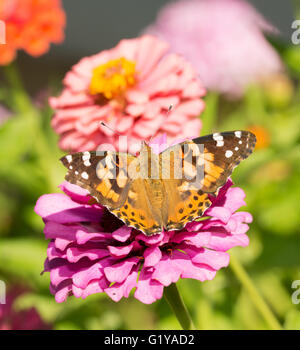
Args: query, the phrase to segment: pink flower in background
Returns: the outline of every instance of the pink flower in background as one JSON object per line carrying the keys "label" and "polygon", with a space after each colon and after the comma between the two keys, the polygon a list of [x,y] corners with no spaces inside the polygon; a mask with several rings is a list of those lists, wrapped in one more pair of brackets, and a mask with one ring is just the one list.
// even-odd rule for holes
{"label": "pink flower in background", "polygon": [[[166,133],[171,141],[180,134],[181,137],[198,136],[201,128],[201,122],[198,117],[204,107],[204,103],[201,98],[206,92],[199,81],[193,68],[186,60],[175,54],[166,54],[169,48],[167,43],[147,35],[134,39],[123,40],[114,48],[103,51],[95,55],[84,58],[67,73],[64,80],[64,88],[60,96],[50,98],[49,102],[56,112],[52,122],[53,129],[60,135],[60,147],[65,150],[74,151],[95,150],[100,144],[109,143],[119,149],[117,141],[118,136],[99,123],[104,122],[120,134],[130,138],[129,151],[136,152],[139,146],[133,145],[142,140],[148,140],[152,137]],[[169,106],[173,106],[172,110],[167,114]]]}
{"label": "pink flower in background", "polygon": [[14,305],[17,298],[25,292],[23,288],[18,287],[14,286],[9,292],[6,298],[6,304],[0,304],[0,330],[35,330],[50,329],[50,326],[44,323],[41,318],[36,309],[32,308],[23,310],[15,310]]}
{"label": "pink flower in background", "polygon": [[206,88],[233,96],[239,96],[244,92],[246,85],[278,72],[282,70],[283,66],[279,56],[265,38],[262,32],[271,33],[277,32],[251,5],[242,0],[181,0],[166,5],[160,12],[155,23],[146,29],[146,33],[153,34],[169,42],[172,51],[181,54],[193,64]]}
{"label": "pink flower in background", "polygon": [[5,105],[0,104],[0,127],[4,124],[6,120],[10,119],[12,117],[12,113],[9,109],[4,106]]}
{"label": "pink flower in background", "polygon": [[[50,272],[50,289],[58,303],[65,301],[68,295],[84,298],[91,294],[105,292],[113,301],[118,301],[123,297],[128,297],[131,290],[135,287],[134,297],[144,303],[149,305],[162,297],[164,287],[176,282],[181,278],[192,278],[200,281],[211,280],[219,269],[229,264],[229,255],[226,251],[235,246],[247,246],[249,241],[246,233],[252,218],[248,212],[236,212],[244,204],[245,195],[241,188],[232,187],[232,181],[228,180],[220,190],[217,197],[211,197],[212,205],[206,211],[204,220],[188,223],[181,231],[166,231],[150,237],[145,236],[141,231],[128,227],[104,207],[89,202],[91,198],[86,190],[65,181],[60,187],[65,194],[46,194],[38,199],[35,209],[36,213],[42,217],[45,223],[44,231],[46,239],[50,239],[44,270]],[[163,143],[163,137],[158,141]],[[158,146],[157,151],[163,150]]]}

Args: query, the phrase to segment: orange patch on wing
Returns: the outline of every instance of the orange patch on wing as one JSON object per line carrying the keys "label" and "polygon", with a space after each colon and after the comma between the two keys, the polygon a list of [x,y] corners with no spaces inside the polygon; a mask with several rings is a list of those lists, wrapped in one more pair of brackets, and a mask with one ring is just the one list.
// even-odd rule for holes
{"label": "orange patch on wing", "polygon": [[131,226],[146,233],[148,236],[157,232],[158,223],[154,220],[148,217],[146,213],[142,209],[138,209],[134,207],[127,201],[126,201],[123,206],[118,209],[111,211],[128,226]]}
{"label": "orange patch on wing", "polygon": [[209,174],[215,178],[217,180],[224,171],[222,168],[210,162],[206,162],[205,165],[205,172]]}
{"label": "orange patch on wing", "polygon": [[210,206],[211,202],[208,197],[207,193],[200,194],[196,191],[190,191],[190,196],[186,200],[179,203],[178,204],[175,209],[175,213],[169,216],[168,226],[169,225],[168,229],[179,229],[189,222],[194,221],[198,217],[202,216],[204,210]]}
{"label": "orange patch on wing", "polygon": [[111,188],[111,184],[109,180],[107,179],[103,179],[105,180],[101,180],[101,182],[97,185],[96,190],[101,193],[105,198],[109,192]]}
{"label": "orange patch on wing", "polygon": [[109,191],[106,197],[107,199],[111,199],[114,201],[112,202],[117,202],[119,199],[119,193],[118,195],[115,191],[111,190],[112,191]]}
{"label": "orange patch on wing", "polygon": [[205,147],[204,152],[204,159],[208,161],[213,161],[214,159],[214,154],[209,152]]}

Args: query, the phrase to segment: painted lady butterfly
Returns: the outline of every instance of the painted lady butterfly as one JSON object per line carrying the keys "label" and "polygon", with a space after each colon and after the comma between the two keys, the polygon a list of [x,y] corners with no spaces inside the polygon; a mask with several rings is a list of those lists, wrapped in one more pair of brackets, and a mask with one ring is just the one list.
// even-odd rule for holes
{"label": "painted lady butterfly", "polygon": [[234,131],[230,132],[218,133],[186,141],[168,148],[160,154],[156,154],[147,143],[143,142],[139,156],[134,156],[129,154],[109,151],[101,152],[95,151],[70,154],[60,159],[68,171],[64,179],[70,182],[88,190],[97,202],[106,207],[126,224],[141,231],[148,236],[156,234],[164,230],[180,230],[188,223],[203,215],[204,211],[212,204],[208,194],[216,195],[220,187],[224,185],[235,167],[252,153],[256,142],[255,135],[247,131]]}

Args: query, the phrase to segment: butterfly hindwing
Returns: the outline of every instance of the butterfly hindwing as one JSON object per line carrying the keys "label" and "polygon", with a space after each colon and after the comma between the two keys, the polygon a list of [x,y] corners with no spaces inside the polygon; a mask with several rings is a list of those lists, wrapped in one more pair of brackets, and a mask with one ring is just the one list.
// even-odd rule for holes
{"label": "butterfly hindwing", "polygon": [[127,198],[123,206],[120,208],[113,210],[113,213],[123,221],[127,225],[142,231],[149,236],[162,231],[163,225],[161,214],[161,210],[160,205],[155,206],[155,198],[151,198],[154,200],[149,200],[149,195],[153,197],[156,195],[153,192],[149,180],[139,179],[135,179],[132,183],[129,190]]}
{"label": "butterfly hindwing", "polygon": [[189,222],[193,221],[197,218],[202,216],[204,212],[211,204],[208,194],[200,190],[180,190],[180,180],[171,180],[164,182],[166,196],[168,200],[165,208],[164,215],[164,227],[168,230],[177,230],[181,229]]}

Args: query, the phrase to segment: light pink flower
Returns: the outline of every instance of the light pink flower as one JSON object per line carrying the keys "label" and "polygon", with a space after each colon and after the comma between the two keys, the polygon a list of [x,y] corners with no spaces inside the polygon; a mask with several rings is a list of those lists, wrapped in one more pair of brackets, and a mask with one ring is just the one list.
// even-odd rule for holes
{"label": "light pink flower", "polygon": [[282,63],[279,56],[265,38],[262,32],[271,33],[276,31],[250,4],[242,0],[181,0],[166,5],[159,13],[156,22],[145,30],[146,33],[153,34],[170,43],[172,51],[181,54],[193,64],[206,88],[233,96],[238,96],[242,94],[246,86],[251,83],[278,72],[282,70]]}
{"label": "light pink flower", "polygon": [[[138,151],[135,143],[141,140],[148,140],[153,136],[166,133],[171,141],[179,134],[183,137],[200,135],[201,122],[198,117],[204,107],[204,103],[201,98],[206,92],[196,76],[196,72],[186,60],[175,54],[166,54],[168,50],[168,43],[147,35],[133,39],[124,39],[116,47],[82,59],[66,75],[64,79],[64,88],[60,96],[51,98],[49,102],[56,112],[52,122],[53,129],[60,135],[60,148],[71,151],[95,150],[100,144],[107,143],[114,145],[118,150],[117,135],[107,128],[103,127],[99,122],[104,122],[120,134],[130,138],[129,151],[134,152]],[[172,110],[167,114],[169,106],[173,106]]]}
{"label": "light pink flower", "polygon": [[51,329],[50,325],[44,323],[36,309],[32,308],[18,311],[14,309],[14,304],[17,298],[21,295],[25,293],[25,289],[19,286],[15,286],[11,288],[6,298],[6,304],[0,304],[0,330],[36,330]]}
{"label": "light pink flower", "polygon": [[[91,294],[105,292],[113,301],[118,301],[123,297],[128,297],[131,290],[135,288],[134,297],[144,303],[149,305],[162,297],[164,287],[176,282],[181,278],[192,278],[201,281],[212,280],[219,269],[228,265],[230,256],[226,251],[235,246],[247,246],[249,242],[247,234],[248,226],[253,217],[247,212],[236,212],[244,203],[244,190],[231,186],[233,181],[229,180],[220,190],[217,197],[211,197],[212,205],[206,211],[204,220],[188,223],[181,231],[165,231],[153,236],[147,237],[142,232],[127,226],[104,207],[97,204],[89,204],[90,197],[87,191],[65,181],[60,187],[64,193],[44,195],[38,199],[35,209],[36,213],[42,217],[45,223],[44,231],[46,239],[50,239],[44,270],[50,272],[51,290],[57,302],[64,302],[69,294],[84,298]],[[165,142],[164,138],[160,137],[159,142]],[[156,151],[163,151],[159,146]]]}

